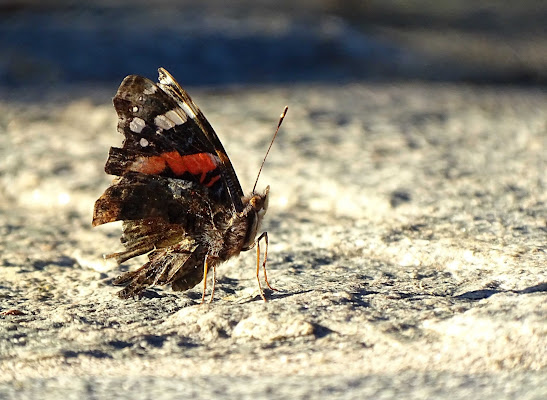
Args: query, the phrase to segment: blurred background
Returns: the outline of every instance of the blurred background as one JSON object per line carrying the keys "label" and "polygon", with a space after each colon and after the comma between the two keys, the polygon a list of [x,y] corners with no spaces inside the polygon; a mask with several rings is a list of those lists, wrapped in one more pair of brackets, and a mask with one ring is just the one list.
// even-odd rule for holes
{"label": "blurred background", "polygon": [[124,76],[135,72],[155,79],[158,66],[166,67],[183,86],[206,85],[288,84],[301,82],[333,84],[367,80],[378,81],[399,80],[456,81],[491,84],[544,85],[547,81],[547,2],[543,0],[522,0],[518,2],[458,0],[344,0],[220,0],[190,1],[100,0],[92,2],[61,0],[0,0],[0,95],[41,91],[64,84],[111,85],[114,89]]}

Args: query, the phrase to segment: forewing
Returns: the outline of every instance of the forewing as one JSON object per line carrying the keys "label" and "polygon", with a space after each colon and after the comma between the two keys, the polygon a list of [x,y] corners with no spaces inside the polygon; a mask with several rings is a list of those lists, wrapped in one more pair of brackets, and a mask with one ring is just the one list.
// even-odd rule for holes
{"label": "forewing", "polygon": [[238,212],[242,210],[241,198],[243,197],[243,192],[235,171],[220,140],[212,127],[199,108],[193,101],[189,95],[180,85],[168,71],[163,68],[158,68],[159,78],[159,86],[176,100],[180,107],[185,110],[186,114],[192,118],[195,123],[196,123],[212,145],[224,168],[224,176],[233,204]]}
{"label": "forewing", "polygon": [[127,172],[132,171],[193,181],[209,188],[212,201],[221,202],[231,201],[238,212],[241,207],[242,191],[232,166],[216,134],[197,106],[175,80],[166,81],[164,71],[160,68],[160,83],[156,84],[147,78],[135,75],[127,76],[120,86],[113,102],[119,118],[118,129],[125,137],[122,148],[112,148],[105,167],[107,173],[120,176]]}

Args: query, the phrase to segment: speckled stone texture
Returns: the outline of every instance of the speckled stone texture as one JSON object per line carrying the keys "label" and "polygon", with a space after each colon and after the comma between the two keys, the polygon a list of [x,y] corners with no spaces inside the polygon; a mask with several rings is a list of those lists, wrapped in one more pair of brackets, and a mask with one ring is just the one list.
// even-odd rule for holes
{"label": "speckled stone texture", "polygon": [[283,105],[289,104],[289,112],[260,179],[259,189],[271,184],[271,201],[264,227],[270,234],[269,278],[279,292],[266,291],[269,303],[261,301],[254,278],[254,252],[248,252],[218,268],[214,303],[200,306],[200,287],[181,294],[157,287],[132,300],[117,299],[111,280],[121,271],[140,266],[138,259],[121,267],[104,262],[102,254],[120,250],[118,223],[91,229],[92,206],[112,178],[102,172],[109,146],[121,144],[110,99],[116,88],[94,87],[95,100],[86,99],[87,88],[67,88],[63,95],[30,103],[0,102],[0,247],[0,397],[55,398],[170,398],[177,396],[200,398],[328,398],[543,398],[547,386],[546,157],[547,95],[540,90],[427,84],[355,84],[343,86],[318,85],[214,91],[189,90],[216,129],[246,190],[250,189]]}

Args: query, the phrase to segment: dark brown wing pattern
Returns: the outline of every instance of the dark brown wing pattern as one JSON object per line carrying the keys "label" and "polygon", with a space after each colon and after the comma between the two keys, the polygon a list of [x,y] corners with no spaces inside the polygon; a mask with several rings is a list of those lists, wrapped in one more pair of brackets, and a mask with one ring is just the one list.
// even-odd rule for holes
{"label": "dark brown wing pattern", "polygon": [[[105,168],[106,173],[120,176],[95,203],[93,226],[120,220],[124,221],[121,241],[127,250],[109,255],[120,263],[142,254],[149,253],[149,261],[136,271],[127,273],[118,278],[115,283],[128,286],[118,294],[122,297],[129,297],[154,284],[171,284],[174,290],[186,290],[203,279],[203,265],[207,250],[200,240],[204,232],[212,229],[213,217],[222,220],[228,218],[229,212],[221,213],[226,204],[233,204],[227,211],[241,207],[241,189],[229,160],[216,135],[199,109],[174,80],[160,70],[161,82],[157,84],[144,77],[132,75],[124,79],[113,101],[119,119],[118,130],[125,136],[122,148],[112,147]],[[237,198],[237,205],[232,203],[233,196]]]}

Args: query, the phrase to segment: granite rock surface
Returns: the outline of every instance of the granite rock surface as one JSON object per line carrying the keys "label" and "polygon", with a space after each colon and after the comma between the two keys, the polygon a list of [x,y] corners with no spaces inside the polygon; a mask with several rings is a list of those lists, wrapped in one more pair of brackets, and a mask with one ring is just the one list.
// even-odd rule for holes
{"label": "granite rock surface", "polygon": [[254,252],[245,253],[218,268],[215,298],[211,305],[200,305],[201,287],[180,294],[157,286],[136,299],[120,300],[111,281],[122,271],[139,267],[143,260],[133,260],[120,267],[103,261],[102,254],[121,249],[119,223],[91,229],[92,205],[112,179],[102,171],[109,147],[121,144],[112,103],[113,88],[93,88],[95,99],[89,100],[86,89],[68,87],[65,94],[32,103],[3,100],[0,104],[0,313],[0,397],[128,397],[169,398],[180,395],[202,398],[301,398],[335,396],[339,398],[448,397],[543,399],[547,389],[547,189],[547,94],[542,90],[523,88],[408,83],[394,84],[303,85],[191,91],[224,143],[245,190],[250,190],[283,105],[290,110],[261,176],[258,187],[271,186],[271,204],[263,227],[270,234],[269,279],[278,292],[266,291],[267,304],[260,299],[254,277]]}

